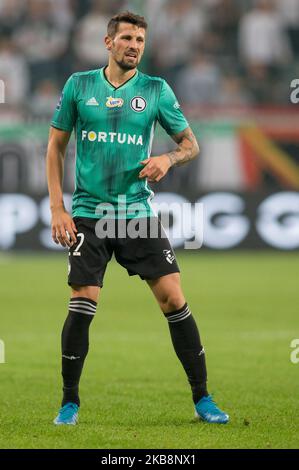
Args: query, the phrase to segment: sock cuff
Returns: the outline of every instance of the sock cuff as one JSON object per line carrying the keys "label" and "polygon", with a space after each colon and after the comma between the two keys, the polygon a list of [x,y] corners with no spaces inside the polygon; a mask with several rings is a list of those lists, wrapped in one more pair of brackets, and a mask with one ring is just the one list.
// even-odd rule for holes
{"label": "sock cuff", "polygon": [[169,323],[175,323],[184,320],[191,315],[191,312],[189,308],[187,303],[185,303],[180,309],[167,313],[164,314],[167,319]]}
{"label": "sock cuff", "polygon": [[82,297],[74,297],[70,299],[69,304],[69,310],[70,312],[81,313],[89,315],[95,315],[97,306],[96,302],[88,298]]}

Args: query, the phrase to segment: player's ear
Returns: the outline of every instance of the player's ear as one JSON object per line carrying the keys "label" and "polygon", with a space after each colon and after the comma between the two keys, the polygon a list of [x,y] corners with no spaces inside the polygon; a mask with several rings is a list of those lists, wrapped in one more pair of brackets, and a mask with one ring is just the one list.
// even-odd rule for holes
{"label": "player's ear", "polygon": [[107,50],[111,50],[112,44],[112,38],[108,36],[105,36],[104,40],[105,42],[106,48]]}

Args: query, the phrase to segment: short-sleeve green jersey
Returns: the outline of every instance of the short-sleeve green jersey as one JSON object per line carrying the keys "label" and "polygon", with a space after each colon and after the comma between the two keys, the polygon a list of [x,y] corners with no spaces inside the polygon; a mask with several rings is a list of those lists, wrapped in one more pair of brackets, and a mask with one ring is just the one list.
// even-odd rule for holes
{"label": "short-sleeve green jersey", "polygon": [[[117,89],[106,79],[104,68],[73,74],[66,83],[51,123],[53,127],[70,132],[74,129],[76,141],[76,170],[72,212],[74,216],[99,218],[101,213],[96,207],[104,204],[113,209],[116,217],[129,218],[153,215],[150,203],[153,193],[148,187],[146,179],[139,179],[138,175],[143,166],[140,162],[150,156],[155,126],[158,121],[170,136],[185,130],[189,125],[184,116],[173,92],[165,80],[143,74],[137,70],[134,76]],[[135,203],[139,210],[126,212],[126,208],[134,208]],[[118,210],[121,200],[122,210]]]}

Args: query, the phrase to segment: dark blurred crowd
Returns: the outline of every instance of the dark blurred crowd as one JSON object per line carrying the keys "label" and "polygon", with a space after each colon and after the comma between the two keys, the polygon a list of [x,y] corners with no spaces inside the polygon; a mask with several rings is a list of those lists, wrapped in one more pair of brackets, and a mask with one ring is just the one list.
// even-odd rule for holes
{"label": "dark blurred crowd", "polygon": [[107,63],[107,52],[103,42],[108,20],[117,12],[127,9],[144,15],[149,24],[146,53],[140,68],[143,72],[164,77],[173,87],[182,103],[192,106],[200,105],[233,106],[274,104],[283,105],[289,103],[289,84],[293,78],[299,77],[299,0],[65,0],[0,0],[0,79],[5,82],[6,102],[9,106],[27,108],[33,115],[42,116],[52,113],[62,86],[70,73],[101,67]]}

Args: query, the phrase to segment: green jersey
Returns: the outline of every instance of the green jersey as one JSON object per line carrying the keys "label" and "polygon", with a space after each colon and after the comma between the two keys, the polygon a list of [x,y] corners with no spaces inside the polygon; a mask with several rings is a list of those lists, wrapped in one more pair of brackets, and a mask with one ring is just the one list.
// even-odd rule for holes
{"label": "green jersey", "polygon": [[146,179],[139,179],[138,174],[144,166],[140,162],[150,156],[155,126],[158,121],[170,136],[186,129],[189,125],[184,116],[173,92],[165,80],[143,74],[137,70],[134,76],[116,89],[106,78],[104,68],[74,74],[69,78],[65,85],[51,123],[53,127],[70,132],[74,129],[76,141],[76,172],[72,211],[73,216],[97,218],[101,217],[103,206],[114,210],[115,217],[124,218],[145,217],[153,214],[150,203],[153,193],[149,188]]}

